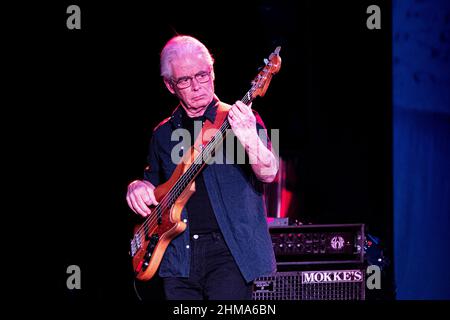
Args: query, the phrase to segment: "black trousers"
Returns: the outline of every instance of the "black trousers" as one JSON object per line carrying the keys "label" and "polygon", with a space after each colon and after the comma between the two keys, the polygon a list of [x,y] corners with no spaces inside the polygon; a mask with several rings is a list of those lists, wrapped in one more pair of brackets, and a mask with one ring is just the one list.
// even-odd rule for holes
{"label": "black trousers", "polygon": [[252,282],[246,283],[229,250],[221,234],[219,233],[210,233],[206,234],[193,235],[191,238],[191,255],[190,274],[188,278],[169,277],[163,278],[164,288],[166,299],[171,300],[250,300],[252,297]]}

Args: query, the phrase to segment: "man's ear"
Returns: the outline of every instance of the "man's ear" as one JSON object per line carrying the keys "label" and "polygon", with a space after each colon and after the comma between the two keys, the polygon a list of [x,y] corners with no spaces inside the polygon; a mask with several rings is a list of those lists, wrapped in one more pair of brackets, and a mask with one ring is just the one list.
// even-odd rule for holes
{"label": "man's ear", "polygon": [[164,79],[164,82],[167,88],[172,94],[176,94],[175,89],[174,91],[174,87],[172,83],[172,82],[167,79]]}

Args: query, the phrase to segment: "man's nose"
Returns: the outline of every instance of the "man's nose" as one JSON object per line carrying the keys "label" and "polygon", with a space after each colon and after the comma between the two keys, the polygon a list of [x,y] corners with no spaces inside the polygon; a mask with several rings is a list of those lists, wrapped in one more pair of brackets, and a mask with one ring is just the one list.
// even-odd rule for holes
{"label": "man's nose", "polygon": [[199,90],[200,86],[200,82],[195,78],[192,78],[191,81],[191,85],[193,90],[195,91]]}

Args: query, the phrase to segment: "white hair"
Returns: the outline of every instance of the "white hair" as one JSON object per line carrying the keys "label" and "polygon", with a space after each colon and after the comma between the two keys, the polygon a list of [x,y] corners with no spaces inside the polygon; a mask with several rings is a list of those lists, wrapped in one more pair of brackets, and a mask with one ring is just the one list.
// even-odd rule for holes
{"label": "white hair", "polygon": [[190,56],[196,55],[206,60],[208,64],[212,67],[214,62],[214,60],[211,54],[204,44],[195,38],[194,37],[182,35],[183,36],[176,36],[169,40],[164,47],[161,52],[160,58],[161,72],[161,76],[167,79],[172,78],[172,70],[170,65],[173,60],[181,57]]}

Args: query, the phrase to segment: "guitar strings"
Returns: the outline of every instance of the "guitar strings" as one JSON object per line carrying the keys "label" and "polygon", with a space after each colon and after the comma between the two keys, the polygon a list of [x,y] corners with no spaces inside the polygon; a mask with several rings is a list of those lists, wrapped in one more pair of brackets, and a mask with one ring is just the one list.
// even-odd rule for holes
{"label": "guitar strings", "polygon": [[[193,163],[183,175],[183,176],[179,181],[167,194],[165,198],[159,203],[163,206],[177,199],[173,199],[179,195],[176,194],[186,187],[182,185],[192,178],[194,171],[197,171],[198,165],[202,165],[202,163],[199,163],[198,159],[205,158],[204,153],[209,152],[212,148],[212,144],[208,144],[206,148],[198,156]],[[224,132],[228,124],[225,121],[220,129],[218,130],[212,140],[217,140]],[[143,228],[148,227],[148,225],[155,221],[155,216],[158,215],[154,215],[142,225]],[[160,208],[156,208],[152,211],[157,213]],[[167,209],[163,208],[162,210]]]}
{"label": "guitar strings", "polygon": [[[166,205],[172,202],[179,197],[178,192],[182,193],[187,186],[182,185],[193,179],[191,178],[201,170],[197,170],[199,165],[203,167],[204,163],[198,163],[198,159],[205,158],[204,153],[208,152],[212,149],[211,146],[213,144],[208,144],[208,145],[201,154],[200,153],[193,163],[183,175],[182,177],[166,195],[164,199],[160,203],[151,213],[157,213],[147,219],[136,233],[136,234],[142,237],[146,233],[142,234],[144,228],[154,228],[154,223],[158,218],[158,210],[163,211],[167,209]],[[226,120],[222,127],[218,131],[212,139],[218,139],[222,133],[223,135],[223,129],[227,127]]]}
{"label": "guitar strings", "polygon": [[[150,229],[154,227],[160,215],[158,212],[163,212],[168,208],[165,206],[176,200],[179,196],[178,192],[182,193],[187,186],[186,182],[189,182],[203,167],[210,158],[210,152],[216,146],[211,142],[215,141],[225,134],[225,132],[229,125],[227,117],[224,122],[214,136],[200,154],[195,158],[193,163],[183,175],[181,179],[171,188],[158,205],[152,212],[157,214],[148,217],[148,218],[135,233],[133,240],[137,236],[142,239],[145,235],[145,229]],[[247,105],[251,102],[251,97],[250,93],[253,93],[254,89],[253,86],[247,93],[241,101]],[[198,159],[204,158],[206,152],[209,157],[203,162],[198,163]],[[197,171],[199,164],[201,167]]]}
{"label": "guitar strings", "polygon": [[[189,167],[182,177],[166,195],[158,206],[160,208],[155,208],[154,212],[158,213],[158,209],[159,210],[163,211],[167,209],[165,206],[178,198],[179,196],[177,193],[181,191],[180,195],[187,186],[182,185],[184,184],[192,179],[192,178],[198,172],[192,172],[198,170],[194,166],[198,167],[200,164],[202,168],[206,162],[198,163],[197,159],[204,158],[204,153],[209,153],[212,149],[214,143],[210,142],[219,138],[224,134],[229,124],[228,119],[226,119],[219,130],[217,131],[215,135],[210,141],[207,146],[195,160],[194,158],[194,164]],[[138,230],[135,234],[141,238],[145,236],[144,229],[150,229],[155,226],[154,222],[156,222],[158,218],[158,214],[153,214],[155,215],[149,217]],[[250,101],[250,94],[253,90],[253,87],[241,101],[247,105]],[[161,206],[163,207],[161,210]]]}

